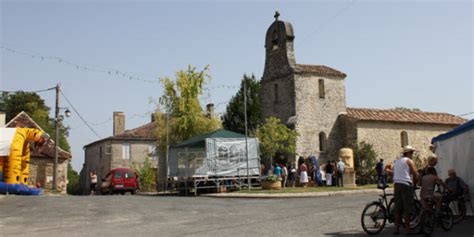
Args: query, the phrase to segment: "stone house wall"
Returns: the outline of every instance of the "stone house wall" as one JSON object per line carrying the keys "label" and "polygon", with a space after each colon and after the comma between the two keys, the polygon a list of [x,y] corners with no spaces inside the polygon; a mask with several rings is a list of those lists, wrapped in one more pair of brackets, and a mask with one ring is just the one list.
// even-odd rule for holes
{"label": "stone house wall", "polygon": [[405,123],[382,122],[370,121],[359,121],[357,124],[357,139],[358,143],[364,141],[373,145],[375,150],[378,154],[378,158],[383,158],[386,164],[389,164],[399,157],[402,148],[401,143],[401,134],[403,130],[408,133],[408,144],[418,150],[421,158],[426,158],[433,153],[428,149],[432,138],[448,131],[455,127],[450,125],[415,124]]}
{"label": "stone house wall", "polygon": [[[38,181],[43,189],[52,189],[53,179],[53,174],[54,158],[46,157],[39,157],[31,156],[30,161],[30,174],[29,179],[30,184],[35,185]],[[67,176],[68,160],[62,159],[58,159],[57,188],[62,194],[66,194],[67,190],[67,183],[68,181]]]}

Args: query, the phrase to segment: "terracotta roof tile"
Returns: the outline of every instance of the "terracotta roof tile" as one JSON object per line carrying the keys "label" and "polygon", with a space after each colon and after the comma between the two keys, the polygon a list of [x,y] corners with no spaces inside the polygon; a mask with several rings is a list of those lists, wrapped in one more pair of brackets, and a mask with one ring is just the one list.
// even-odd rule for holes
{"label": "terracotta roof tile", "polygon": [[294,68],[296,73],[313,73],[317,74],[321,76],[327,76],[340,77],[345,78],[346,74],[335,69],[322,65],[312,65],[300,64],[296,64]]}
{"label": "terracotta roof tile", "polygon": [[447,113],[425,112],[402,111],[398,110],[390,109],[377,109],[355,108],[347,108],[347,116],[358,120],[369,121],[376,121],[399,122],[413,123],[434,124],[455,125],[459,125],[467,121],[460,117],[455,116]]}
{"label": "terracotta roof tile", "polygon": [[[7,123],[5,127],[14,128],[33,128],[38,129],[44,131],[26,112],[21,112]],[[37,151],[34,151],[30,156],[43,157],[47,157],[54,158],[54,142],[51,138],[46,144]],[[63,159],[71,159],[72,157],[71,153],[65,151],[58,147],[58,158]]]}
{"label": "terracotta roof tile", "polygon": [[112,136],[115,138],[126,138],[124,139],[131,138],[152,139],[155,139],[155,129],[157,128],[157,124],[154,122],[150,122],[134,129],[126,130],[122,133]]}

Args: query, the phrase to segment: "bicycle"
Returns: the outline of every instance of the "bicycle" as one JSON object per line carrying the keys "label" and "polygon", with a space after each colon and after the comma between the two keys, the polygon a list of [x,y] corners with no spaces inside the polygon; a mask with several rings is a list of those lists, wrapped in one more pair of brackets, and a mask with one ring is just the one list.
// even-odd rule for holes
{"label": "bicycle", "polygon": [[466,201],[463,194],[454,198],[450,198],[446,195],[443,199],[443,203],[447,205],[451,210],[452,212],[454,225],[460,222],[465,218],[467,210],[466,205]]}
{"label": "bicycle", "polygon": [[436,224],[440,225],[445,232],[451,230],[454,224],[453,221],[453,216],[451,210],[446,203],[443,203],[440,209],[436,209],[436,203],[434,199],[430,197],[430,198],[425,199],[426,207],[423,209],[421,217],[421,231],[427,236],[431,236],[435,228]]}
{"label": "bicycle", "polygon": [[[386,198],[395,194],[387,194],[385,190],[390,186],[386,185],[381,185],[376,188],[383,190],[383,194],[378,196],[380,196],[378,200],[370,203],[366,205],[362,213],[361,218],[361,223],[362,227],[366,233],[372,235],[380,233],[386,225],[386,222],[392,223],[395,221],[394,214],[395,207],[394,198],[391,198],[389,202]],[[414,193],[415,203],[415,214],[411,218],[411,228],[413,229],[418,227],[420,223],[421,211],[421,204],[417,198],[416,193]],[[401,223],[403,226],[404,222],[402,217]]]}

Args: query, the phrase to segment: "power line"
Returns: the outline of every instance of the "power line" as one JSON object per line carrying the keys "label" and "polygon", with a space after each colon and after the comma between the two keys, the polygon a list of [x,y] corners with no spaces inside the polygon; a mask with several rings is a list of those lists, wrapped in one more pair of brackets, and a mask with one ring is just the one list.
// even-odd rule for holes
{"label": "power line", "polygon": [[469,115],[474,114],[474,110],[473,112],[469,112],[464,114],[456,115],[460,117],[461,117]]}
{"label": "power line", "polygon": [[37,93],[53,90],[57,88],[55,87],[51,87],[53,88],[41,89],[43,90],[27,91],[20,90],[14,91],[2,91],[4,90],[0,91],[0,92],[5,93],[18,93],[22,92],[31,93]]}
{"label": "power line", "polygon": [[299,43],[300,45],[312,36],[315,35],[321,31],[325,26],[329,24],[340,15],[345,11],[347,10],[355,4],[357,0],[351,0],[351,1],[349,4],[342,8],[329,18],[324,22],[318,26],[315,30],[309,33],[309,34],[302,38],[302,39]]}
{"label": "power line", "polygon": [[91,127],[81,115],[78,111],[69,100],[62,91],[63,90],[59,90],[62,96],[64,97],[67,102],[75,112],[78,116],[92,132],[99,138],[101,138],[101,136]]}

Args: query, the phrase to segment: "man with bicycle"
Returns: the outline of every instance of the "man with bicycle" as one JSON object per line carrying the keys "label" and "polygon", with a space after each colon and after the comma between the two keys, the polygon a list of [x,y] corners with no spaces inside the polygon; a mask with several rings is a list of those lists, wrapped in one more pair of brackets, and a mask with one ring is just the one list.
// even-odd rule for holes
{"label": "man with bicycle", "polygon": [[415,211],[415,205],[413,197],[414,189],[414,185],[417,180],[417,171],[416,166],[412,159],[413,155],[415,151],[411,146],[404,146],[402,153],[404,155],[396,160],[393,169],[394,190],[395,208],[395,230],[394,234],[398,235],[400,232],[400,226],[401,218],[403,215],[405,227],[407,234],[411,234],[410,229],[410,214],[413,214]]}
{"label": "man with bicycle", "polygon": [[468,188],[469,188],[463,180],[459,177],[457,175],[454,169],[450,169],[449,171],[448,169],[448,176],[449,176],[445,181],[448,191],[448,198],[449,200],[453,200],[458,198],[467,193],[468,193]]}

